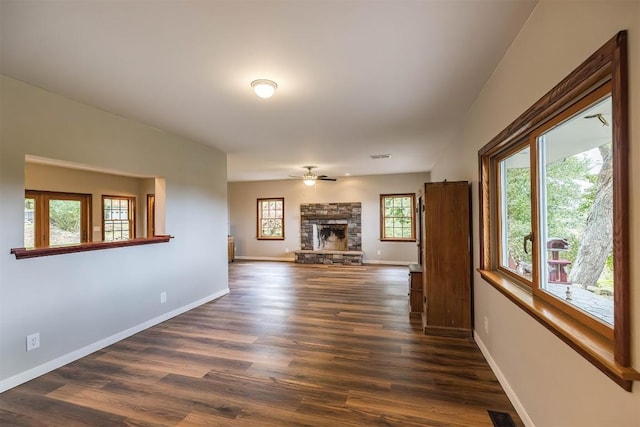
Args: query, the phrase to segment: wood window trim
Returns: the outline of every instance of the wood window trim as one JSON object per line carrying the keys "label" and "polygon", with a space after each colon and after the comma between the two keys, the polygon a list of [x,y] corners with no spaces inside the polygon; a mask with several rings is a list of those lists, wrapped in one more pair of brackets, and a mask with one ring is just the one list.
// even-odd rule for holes
{"label": "wood window trim", "polygon": [[87,241],[79,244],[50,247],[46,246],[37,247],[28,249],[23,247],[10,249],[10,254],[14,255],[16,259],[24,259],[48,256],[107,249],[170,242],[168,241],[174,237],[169,235],[160,235],[149,238],[137,238],[124,241],[106,242],[91,242],[91,205],[92,195],[81,193],[70,193],[47,191],[25,190],[25,198],[40,195],[45,195],[49,197],[76,197],[81,196],[86,198],[87,202],[86,213],[84,213],[87,229]]}
{"label": "wood window trim", "polygon": [[34,218],[34,238],[35,248],[48,248],[50,236],[49,225],[49,211],[48,206],[50,200],[73,200],[81,203],[80,234],[81,245],[91,241],[91,233],[92,223],[91,219],[92,199],[92,195],[84,193],[77,193],[53,191],[33,190],[25,190],[25,198],[35,199],[36,209],[36,215]]}
{"label": "wood window trim", "polygon": [[147,194],[146,211],[147,209],[146,216],[146,238],[155,237],[155,194]]}
{"label": "wood window trim", "polygon": [[539,298],[535,298],[531,293],[502,274],[495,271],[478,269],[481,277],[511,301],[591,363],[627,391],[632,391],[633,381],[640,381],[640,373],[628,366],[622,365],[615,360],[612,349],[613,342],[600,334]]}
{"label": "wood window trim", "polygon": [[[626,31],[621,31],[592,55],[561,82],[526,111],[478,152],[479,165],[480,255],[480,274],[491,285],[561,339],[577,352],[626,390],[631,392],[634,380],[640,382],[640,374],[631,367],[630,348],[630,295],[629,210],[628,153],[629,149],[628,118],[628,91]],[[497,206],[496,193],[492,185],[496,180],[496,172],[493,164],[497,154],[529,139],[534,131],[563,113],[607,82],[611,82],[612,104],[614,115],[613,138],[614,183],[614,242],[615,264],[614,273],[615,299],[613,339],[607,337],[590,327],[588,323],[581,322],[536,295],[535,286],[532,293],[525,291],[511,276],[503,274],[497,267],[496,247]]]}
{"label": "wood window trim", "polygon": [[128,204],[129,212],[129,219],[128,219],[131,238],[126,240],[131,240],[136,238],[136,197],[134,196],[103,195],[102,194],[101,201],[101,210],[102,232],[102,240],[105,241],[105,199],[118,200],[127,200]]}
{"label": "wood window trim", "polygon": [[[257,198],[256,213],[257,213],[256,220],[256,236],[257,240],[285,240],[285,206],[284,197],[274,197],[270,198]],[[267,202],[269,201],[278,201],[282,203],[282,236],[263,236],[261,232],[261,221],[262,217],[261,210],[261,206],[263,202]]]}
{"label": "wood window trim", "polygon": [[11,248],[10,253],[15,255],[15,259],[23,259],[80,252],[94,251],[98,250],[124,247],[145,245],[159,243],[166,243],[174,236],[166,235],[159,235],[151,238],[139,238],[122,241],[106,242],[92,242],[76,245],[28,249],[24,248]]}
{"label": "wood window trim", "polygon": [[[538,156],[538,145],[536,142],[540,135],[544,134],[554,127],[572,117],[578,115],[580,111],[598,102],[612,93],[612,86],[610,80],[594,90],[567,109],[531,132],[530,141],[532,163]],[[533,295],[544,300],[549,304],[584,323],[591,329],[604,336],[610,340],[614,340],[613,332],[613,328],[597,320],[568,304],[563,303],[540,287],[539,273],[538,269],[534,269],[533,291]],[[540,195],[536,193],[538,186],[534,186],[535,190],[532,194],[533,207],[532,211],[539,212]],[[535,244],[533,250],[533,255],[538,265],[541,263],[541,252]],[[539,180],[537,168],[532,168],[532,182],[538,182]],[[539,230],[538,217],[534,216],[533,230]]]}
{"label": "wood window trim", "polygon": [[[414,193],[396,193],[392,194],[380,194],[380,241],[391,242],[416,242],[416,231],[415,233],[416,225],[415,221],[416,211],[416,199]],[[384,203],[385,199],[391,197],[410,197],[412,205],[411,212],[411,238],[385,237],[385,231],[384,222],[386,218],[385,213],[385,207]]]}

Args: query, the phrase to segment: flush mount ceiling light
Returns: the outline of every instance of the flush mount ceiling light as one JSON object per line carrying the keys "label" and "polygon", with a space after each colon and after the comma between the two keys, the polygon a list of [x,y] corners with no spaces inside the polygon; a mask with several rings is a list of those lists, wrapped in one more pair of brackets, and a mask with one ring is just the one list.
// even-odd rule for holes
{"label": "flush mount ceiling light", "polygon": [[275,92],[278,86],[275,82],[267,79],[258,79],[251,82],[251,87],[253,88],[254,92],[258,97],[265,98],[270,98]]}

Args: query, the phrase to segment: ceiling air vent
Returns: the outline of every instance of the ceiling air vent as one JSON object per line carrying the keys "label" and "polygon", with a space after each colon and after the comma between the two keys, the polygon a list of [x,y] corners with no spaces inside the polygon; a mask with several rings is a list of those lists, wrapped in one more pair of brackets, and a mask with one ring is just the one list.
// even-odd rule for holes
{"label": "ceiling air vent", "polygon": [[391,155],[389,154],[376,154],[374,155],[370,155],[370,158],[375,160],[380,159],[387,159],[391,157]]}

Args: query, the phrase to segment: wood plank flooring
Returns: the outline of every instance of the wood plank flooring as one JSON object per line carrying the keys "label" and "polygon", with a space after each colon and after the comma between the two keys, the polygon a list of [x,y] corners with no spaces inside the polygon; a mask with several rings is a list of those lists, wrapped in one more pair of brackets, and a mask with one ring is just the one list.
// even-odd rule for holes
{"label": "wood plank flooring", "polygon": [[391,266],[327,266],[286,263],[237,261],[229,266],[231,294],[147,330],[0,395],[0,426],[427,426],[492,426],[487,409],[511,413],[517,426],[523,425],[476,345],[470,340],[422,336],[418,319],[408,317],[407,268]]}

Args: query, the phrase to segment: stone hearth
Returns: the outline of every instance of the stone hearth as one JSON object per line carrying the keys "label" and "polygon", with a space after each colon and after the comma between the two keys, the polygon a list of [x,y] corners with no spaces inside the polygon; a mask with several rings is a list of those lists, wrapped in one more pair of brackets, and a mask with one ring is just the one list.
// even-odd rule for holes
{"label": "stone hearth", "polygon": [[354,265],[362,265],[363,251],[342,251],[320,250],[313,251],[307,250],[299,250],[295,252],[297,263],[316,264],[331,264]]}

